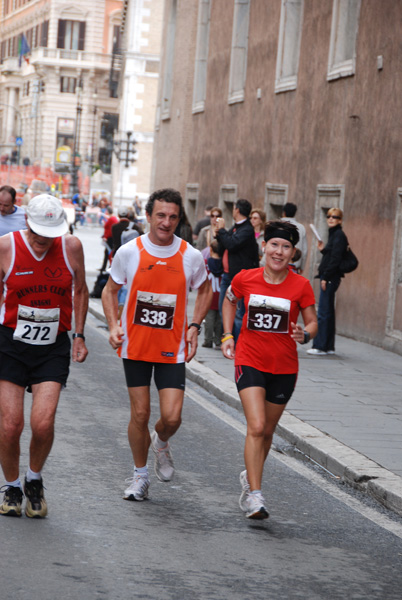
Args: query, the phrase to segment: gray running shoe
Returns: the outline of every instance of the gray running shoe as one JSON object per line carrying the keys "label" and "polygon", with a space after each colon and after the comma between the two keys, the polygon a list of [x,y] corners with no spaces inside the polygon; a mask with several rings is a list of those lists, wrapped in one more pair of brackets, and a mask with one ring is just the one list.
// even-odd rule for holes
{"label": "gray running shoe", "polygon": [[250,493],[247,498],[245,503],[246,509],[246,517],[252,519],[262,520],[263,519],[267,519],[269,516],[268,512],[265,506],[265,501],[263,497],[260,493],[254,494]]}
{"label": "gray running shoe", "polygon": [[0,491],[4,494],[3,502],[0,506],[0,514],[7,516],[11,516],[20,517],[22,513],[21,508],[23,497],[23,493],[20,487],[8,486],[3,486],[7,488],[5,490],[1,489]]}
{"label": "gray running shoe", "polygon": [[44,518],[47,514],[47,506],[43,490],[44,488],[42,478],[39,480],[33,480],[28,482],[25,477],[24,490],[26,501],[25,513],[27,517],[34,518]]}
{"label": "gray running shoe", "polygon": [[175,470],[172,456],[169,443],[165,447],[161,449],[157,448],[156,443],[157,437],[157,433],[158,432],[154,431],[151,436],[151,443],[152,449],[155,455],[154,469],[156,475],[160,481],[165,482],[169,481],[173,478]]}
{"label": "gray running shoe", "polygon": [[242,511],[245,512],[247,511],[246,501],[249,493],[250,491],[250,487],[247,476],[247,470],[245,470],[240,473],[240,483],[242,488],[242,492],[239,499],[239,505]]}
{"label": "gray running shoe", "polygon": [[133,478],[126,479],[126,483],[130,484],[126,489],[123,497],[125,500],[136,501],[142,501],[148,497],[148,490],[150,483],[148,477],[143,477],[139,474],[135,474]]}

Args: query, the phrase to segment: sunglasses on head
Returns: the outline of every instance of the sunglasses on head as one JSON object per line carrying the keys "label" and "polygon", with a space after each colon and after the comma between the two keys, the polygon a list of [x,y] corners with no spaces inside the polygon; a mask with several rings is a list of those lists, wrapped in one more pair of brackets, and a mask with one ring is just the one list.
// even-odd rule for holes
{"label": "sunglasses on head", "polygon": [[327,217],[325,218],[329,219],[331,218],[340,220],[341,218],[340,216],[332,215],[327,215]]}

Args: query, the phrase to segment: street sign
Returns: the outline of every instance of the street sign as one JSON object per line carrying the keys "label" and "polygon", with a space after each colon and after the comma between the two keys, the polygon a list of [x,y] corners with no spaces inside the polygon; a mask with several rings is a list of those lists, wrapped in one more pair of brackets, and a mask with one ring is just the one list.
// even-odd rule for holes
{"label": "street sign", "polygon": [[15,143],[17,146],[21,146],[23,144],[23,140],[22,137],[18,137],[15,139]]}

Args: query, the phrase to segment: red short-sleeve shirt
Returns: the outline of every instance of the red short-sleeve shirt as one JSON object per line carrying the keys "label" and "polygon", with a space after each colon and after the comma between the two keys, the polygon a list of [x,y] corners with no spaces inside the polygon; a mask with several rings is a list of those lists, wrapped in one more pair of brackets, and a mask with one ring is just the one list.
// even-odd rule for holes
{"label": "red short-sleeve shirt", "polygon": [[235,366],[244,365],[251,366],[261,371],[276,374],[298,373],[298,360],[296,343],[291,337],[291,322],[296,323],[300,310],[315,304],[314,292],[308,280],[302,276],[296,274],[289,270],[287,277],[281,284],[275,285],[266,282],[263,276],[263,268],[243,270],[234,277],[231,284],[232,291],[237,298],[244,298],[245,304],[245,313],[239,338],[236,345]]}

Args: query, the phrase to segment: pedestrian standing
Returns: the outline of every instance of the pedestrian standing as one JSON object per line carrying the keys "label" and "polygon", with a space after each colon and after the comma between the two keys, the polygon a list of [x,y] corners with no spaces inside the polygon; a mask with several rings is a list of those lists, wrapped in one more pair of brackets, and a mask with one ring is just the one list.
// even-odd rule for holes
{"label": "pedestrian standing", "polygon": [[348,241],[346,236],[342,229],[343,211],[338,208],[330,208],[327,213],[328,233],[328,241],[326,245],[321,241],[316,242],[318,247],[323,256],[318,269],[318,277],[320,280],[320,294],[318,308],[318,333],[314,341],[313,347],[306,352],[314,356],[321,356],[335,353],[335,334],[336,330],[335,309],[335,295],[338,288],[344,275],[340,268],[340,264],[348,246]]}

